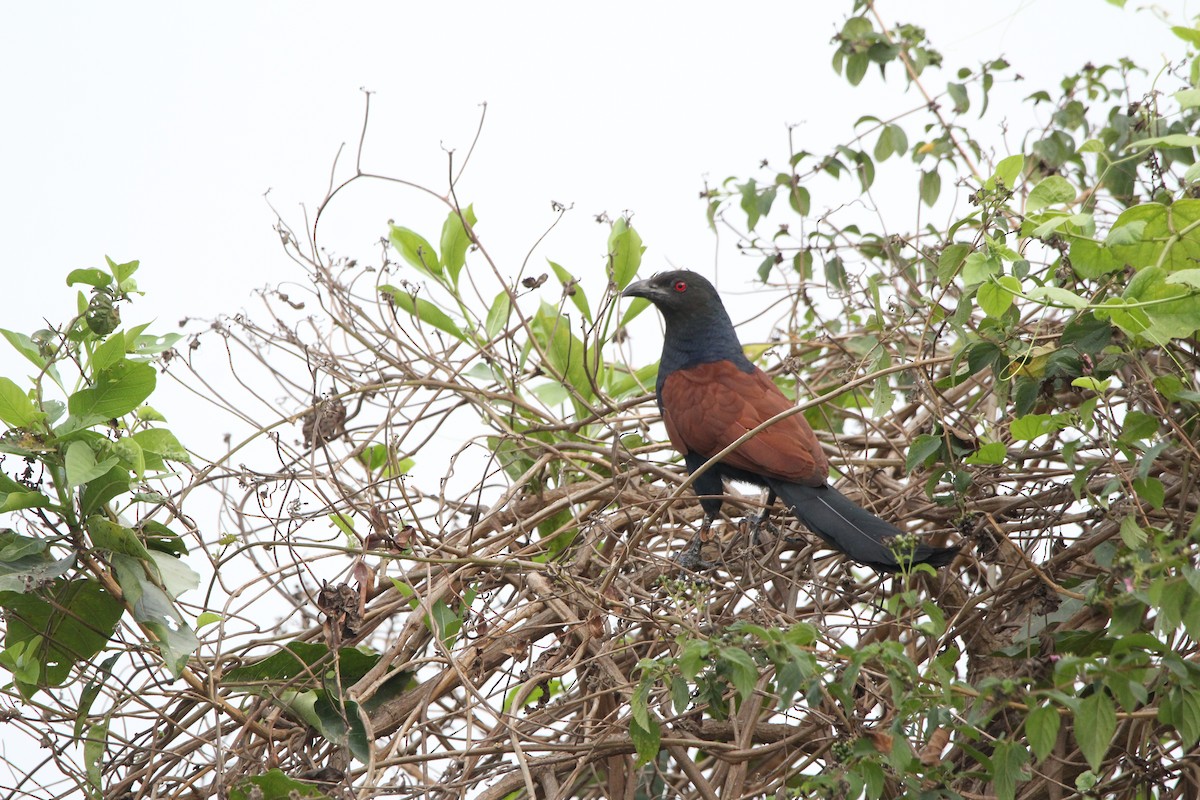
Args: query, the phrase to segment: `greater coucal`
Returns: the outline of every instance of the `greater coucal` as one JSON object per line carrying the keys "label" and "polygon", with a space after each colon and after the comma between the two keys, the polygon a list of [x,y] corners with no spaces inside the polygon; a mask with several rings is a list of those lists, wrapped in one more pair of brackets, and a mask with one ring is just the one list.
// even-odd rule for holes
{"label": "greater coucal", "polygon": [[[690,473],[756,426],[793,406],[773,381],[746,357],[722,301],[710,282],[695,272],[682,270],[662,273],[627,286],[623,296],[646,298],[658,308],[665,321],[665,339],[656,384],[657,400],[670,441],[683,456]],[[766,514],[778,496],[804,525],[851,559],[886,573],[910,564],[946,565],[958,552],[957,547],[936,548],[907,538],[900,529],[864,510],[827,483],[828,462],[808,422],[799,414],[793,414],[766,428],[700,475],[693,484],[705,514],[704,533],[721,510],[724,479],[743,481],[769,489]],[[689,566],[699,564],[699,535],[680,559]]]}

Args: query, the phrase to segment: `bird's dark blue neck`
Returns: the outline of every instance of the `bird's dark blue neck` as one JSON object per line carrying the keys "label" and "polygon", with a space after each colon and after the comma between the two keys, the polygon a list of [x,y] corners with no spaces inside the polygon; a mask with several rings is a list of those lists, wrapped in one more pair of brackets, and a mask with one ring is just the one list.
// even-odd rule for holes
{"label": "bird's dark blue neck", "polygon": [[693,367],[702,364],[725,360],[729,361],[745,372],[753,372],[754,366],[746,357],[732,324],[723,307],[719,307],[708,315],[684,315],[664,314],[666,329],[656,388],[661,397],[662,384],[672,372]]}

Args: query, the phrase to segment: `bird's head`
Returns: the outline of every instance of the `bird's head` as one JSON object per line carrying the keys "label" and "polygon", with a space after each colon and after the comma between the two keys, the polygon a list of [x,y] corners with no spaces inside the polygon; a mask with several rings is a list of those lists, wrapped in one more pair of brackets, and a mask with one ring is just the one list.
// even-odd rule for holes
{"label": "bird's head", "polygon": [[668,321],[682,317],[704,317],[719,309],[723,312],[724,308],[719,296],[710,282],[702,276],[689,270],[674,270],[668,272],[658,273],[646,280],[638,281],[629,285],[621,295],[627,297],[642,297],[654,304]]}

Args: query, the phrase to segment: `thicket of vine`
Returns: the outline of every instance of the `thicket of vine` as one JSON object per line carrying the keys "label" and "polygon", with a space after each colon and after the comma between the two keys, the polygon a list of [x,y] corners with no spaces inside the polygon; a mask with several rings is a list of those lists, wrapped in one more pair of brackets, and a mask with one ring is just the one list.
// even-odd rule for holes
{"label": "thicket of vine", "polygon": [[[964,546],[952,567],[884,577],[846,561],[783,517],[755,542],[743,522],[765,498],[732,486],[711,572],[686,574],[671,560],[702,516],[651,402],[658,346],[644,302],[617,299],[636,274],[654,270],[632,219],[609,220],[595,247],[605,274],[554,262],[509,263],[488,251],[487,221],[453,185],[423,188],[371,172],[368,122],[355,164],[303,228],[277,225],[293,268],[287,287],[262,293],[263,308],[185,335],[122,327],[120,309],[137,298],[136,261],[70,273],[80,295],[75,314],[53,329],[1,332],[34,369],[0,380],[0,604],[4,619],[0,736],[42,756],[6,759],[5,798],[416,797],[1192,798],[1200,795],[1200,534],[1197,529],[1200,289],[1200,27],[1172,27],[1179,59],[1155,74],[1128,62],[1086,66],[1056,82],[1029,78],[1028,102],[1046,122],[1000,150],[991,91],[1014,74],[1003,58],[950,68],[918,25],[884,23],[870,0],[855,0],[833,47],[833,68],[849,86],[883,79],[915,100],[901,116],[863,116],[848,141],[826,153],[793,148],[703,192],[710,224],[735,234],[747,259],[723,266],[722,287],[762,284],[775,328],[747,351],[806,410],[846,492],[913,532]],[[320,216],[346,184],[388,179],[445,208],[440,232],[390,225],[378,256],[334,256],[322,245]],[[214,459],[170,432],[171,410],[147,403],[166,378],[188,387],[244,430]],[[923,205],[916,225],[889,216],[875,165],[887,160]]]}

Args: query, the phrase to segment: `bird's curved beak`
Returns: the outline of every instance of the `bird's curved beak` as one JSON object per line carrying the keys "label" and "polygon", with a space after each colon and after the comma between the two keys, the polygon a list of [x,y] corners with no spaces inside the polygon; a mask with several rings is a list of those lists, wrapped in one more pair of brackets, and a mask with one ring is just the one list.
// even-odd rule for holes
{"label": "bird's curved beak", "polygon": [[652,286],[649,280],[642,280],[629,284],[622,293],[622,297],[640,297],[650,300],[654,300],[658,295],[658,290]]}

